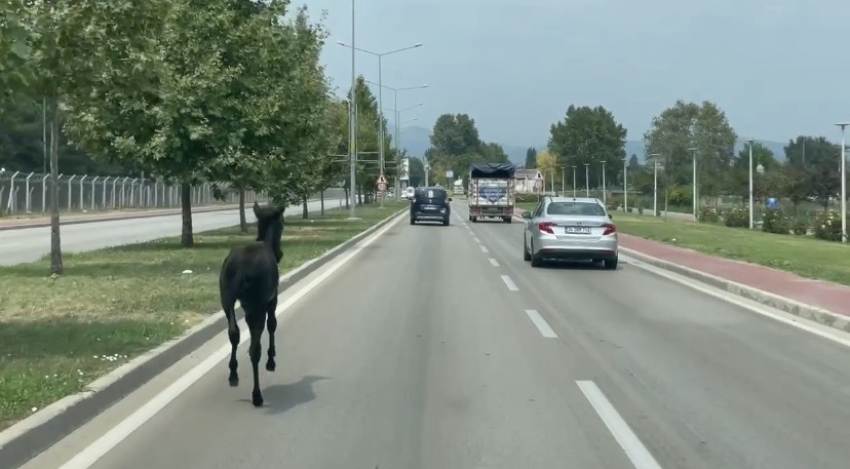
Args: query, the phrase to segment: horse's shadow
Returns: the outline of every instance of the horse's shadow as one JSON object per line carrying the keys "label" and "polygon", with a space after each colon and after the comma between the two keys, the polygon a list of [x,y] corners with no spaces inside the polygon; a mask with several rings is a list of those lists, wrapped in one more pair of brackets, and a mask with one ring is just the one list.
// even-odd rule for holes
{"label": "horse's shadow", "polygon": [[[313,383],[331,378],[319,376],[305,376],[296,382],[288,384],[268,386],[263,392],[266,399],[264,407],[268,415],[279,415],[301,404],[307,403],[317,398],[313,389]],[[251,402],[251,399],[239,399],[240,402]]]}

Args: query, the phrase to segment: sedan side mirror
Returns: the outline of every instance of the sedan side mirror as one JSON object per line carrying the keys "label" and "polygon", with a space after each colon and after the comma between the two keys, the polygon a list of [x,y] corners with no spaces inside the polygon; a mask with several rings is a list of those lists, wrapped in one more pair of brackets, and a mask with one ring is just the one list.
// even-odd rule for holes
{"label": "sedan side mirror", "polygon": [[531,219],[532,217],[532,215],[530,211],[524,211],[523,213],[522,211],[521,217],[525,219]]}

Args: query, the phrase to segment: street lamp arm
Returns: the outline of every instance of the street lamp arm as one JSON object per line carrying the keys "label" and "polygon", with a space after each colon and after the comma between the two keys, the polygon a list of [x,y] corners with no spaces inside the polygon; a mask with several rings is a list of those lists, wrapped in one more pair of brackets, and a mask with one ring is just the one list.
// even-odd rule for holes
{"label": "street lamp arm", "polygon": [[362,52],[379,57],[381,56],[381,54],[371,51],[356,47],[352,47],[352,46],[341,41],[337,41],[338,44],[344,47],[351,48],[355,49],[354,50]]}
{"label": "street lamp arm", "polygon": [[411,46],[393,50],[386,52],[380,53],[352,46],[341,41],[337,41],[338,44],[344,47],[352,48],[357,51],[363,52],[374,56],[381,57],[392,54],[420,47],[424,44],[418,43]]}
{"label": "street lamp arm", "polygon": [[389,55],[416,48],[420,47],[424,44],[422,43],[416,43],[416,44],[409,46],[386,52],[381,53],[375,55],[384,56]]}

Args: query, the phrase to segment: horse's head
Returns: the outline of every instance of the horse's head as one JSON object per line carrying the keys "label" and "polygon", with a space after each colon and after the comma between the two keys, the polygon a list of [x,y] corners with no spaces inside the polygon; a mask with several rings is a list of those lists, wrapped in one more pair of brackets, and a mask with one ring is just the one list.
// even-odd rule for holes
{"label": "horse's head", "polygon": [[278,263],[279,263],[283,256],[281,245],[281,238],[284,227],[282,218],[285,208],[270,206],[261,207],[256,201],[253,209],[258,222],[257,224],[258,228],[257,241],[261,241],[271,248]]}

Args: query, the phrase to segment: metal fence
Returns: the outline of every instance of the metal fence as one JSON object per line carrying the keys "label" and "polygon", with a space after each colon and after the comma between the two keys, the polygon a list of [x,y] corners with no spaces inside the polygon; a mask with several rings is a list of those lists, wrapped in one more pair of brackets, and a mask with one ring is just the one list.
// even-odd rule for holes
{"label": "metal fence", "polygon": [[[179,208],[181,204],[180,185],[168,184],[156,180],[126,177],[110,177],[87,175],[59,175],[59,210],[81,212],[136,208]],[[40,212],[47,212],[49,208],[48,200],[49,174],[2,171],[0,175],[0,214],[14,214]],[[203,206],[222,202],[214,199],[211,183],[204,183],[192,187],[192,206]],[[246,192],[246,201],[251,203],[265,198],[251,192]],[[238,203],[238,193],[227,193],[225,203]]]}

